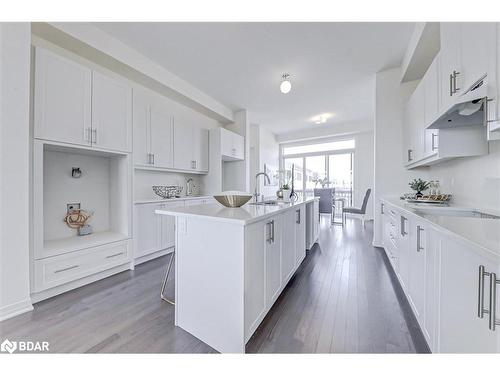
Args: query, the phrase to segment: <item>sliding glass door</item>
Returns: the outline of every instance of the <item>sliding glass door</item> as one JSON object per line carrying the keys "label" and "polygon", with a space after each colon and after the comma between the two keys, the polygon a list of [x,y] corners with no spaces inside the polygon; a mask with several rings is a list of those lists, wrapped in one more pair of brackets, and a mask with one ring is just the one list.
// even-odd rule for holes
{"label": "sliding glass door", "polygon": [[335,196],[339,198],[344,198],[347,205],[352,206],[353,202],[352,200],[353,194],[353,153],[348,153],[344,154],[328,155],[328,178],[330,182],[330,186],[335,188]]}

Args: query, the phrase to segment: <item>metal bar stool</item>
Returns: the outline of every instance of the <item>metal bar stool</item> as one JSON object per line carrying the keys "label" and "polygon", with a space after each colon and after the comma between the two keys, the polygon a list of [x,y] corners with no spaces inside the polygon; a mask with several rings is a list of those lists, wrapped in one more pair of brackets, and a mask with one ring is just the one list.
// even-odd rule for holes
{"label": "metal bar stool", "polygon": [[161,290],[160,296],[162,300],[169,303],[175,306],[175,302],[170,300],[169,299],[165,297],[165,290],[167,283],[167,282],[171,269],[175,256],[175,247],[173,253],[172,251],[171,257],[168,264],[165,276],[163,282]]}

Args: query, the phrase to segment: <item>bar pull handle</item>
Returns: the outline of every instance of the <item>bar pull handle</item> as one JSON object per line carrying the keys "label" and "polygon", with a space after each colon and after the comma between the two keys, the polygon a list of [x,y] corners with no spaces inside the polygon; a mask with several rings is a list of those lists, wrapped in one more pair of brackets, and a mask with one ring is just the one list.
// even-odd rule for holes
{"label": "bar pull handle", "polygon": [[489,272],[490,284],[489,307],[489,328],[491,331],[495,331],[495,326],[500,325],[500,321],[496,320],[496,286],[500,281],[496,278],[496,274],[493,272]]}
{"label": "bar pull handle", "polygon": [[275,223],[273,219],[271,222],[271,242],[274,243],[275,241]]}
{"label": "bar pull handle", "polygon": [[407,218],[403,216],[401,216],[400,231],[402,236],[404,236],[408,234],[408,232],[406,232],[406,226]]}
{"label": "bar pull handle", "polygon": [[300,209],[298,210],[296,210],[296,224],[300,224],[301,222],[301,214]]}
{"label": "bar pull handle", "polygon": [[432,133],[432,137],[431,139],[432,143],[431,148],[432,151],[435,151],[437,148],[435,144],[435,139],[438,135],[434,133]]}
{"label": "bar pull handle", "polygon": [[461,89],[457,87],[457,75],[458,75],[461,73],[454,70],[453,73],[453,93],[455,93]]}
{"label": "bar pull handle", "polygon": [[58,273],[66,271],[80,267],[78,265],[74,265],[66,268],[55,270],[54,273]]}
{"label": "bar pull handle", "polygon": [[421,246],[421,232],[425,230],[419,225],[417,225],[417,253],[425,249],[422,247]]}
{"label": "bar pull handle", "polygon": [[453,74],[450,74],[449,77],[449,95],[452,96],[453,96]]}
{"label": "bar pull handle", "polygon": [[97,144],[97,128],[92,128],[92,139],[91,143],[96,144]]}
{"label": "bar pull handle", "polygon": [[123,252],[120,252],[118,253],[106,256],[106,259],[109,259],[123,254]]}
{"label": "bar pull handle", "polygon": [[478,283],[478,316],[480,319],[484,318],[484,313],[489,313],[489,311],[485,309],[484,308],[484,277],[489,273],[485,272],[485,268],[482,264],[481,266],[480,264],[478,274],[479,278]]}
{"label": "bar pull handle", "polygon": [[384,203],[381,203],[381,212],[380,210],[381,214],[384,214]]}

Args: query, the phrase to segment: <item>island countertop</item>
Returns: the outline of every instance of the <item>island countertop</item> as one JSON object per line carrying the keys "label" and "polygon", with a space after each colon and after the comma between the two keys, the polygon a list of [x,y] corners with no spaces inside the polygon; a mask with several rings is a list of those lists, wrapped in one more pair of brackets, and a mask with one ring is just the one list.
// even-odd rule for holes
{"label": "island countertop", "polygon": [[175,207],[155,210],[156,214],[176,216],[204,218],[210,220],[225,222],[230,222],[242,225],[247,225],[267,218],[278,213],[285,211],[304,204],[311,203],[320,197],[312,197],[310,198],[300,199],[292,203],[279,202],[277,205],[259,205],[248,203],[241,207],[237,208],[228,208],[218,203],[214,203],[190,206],[186,207]]}

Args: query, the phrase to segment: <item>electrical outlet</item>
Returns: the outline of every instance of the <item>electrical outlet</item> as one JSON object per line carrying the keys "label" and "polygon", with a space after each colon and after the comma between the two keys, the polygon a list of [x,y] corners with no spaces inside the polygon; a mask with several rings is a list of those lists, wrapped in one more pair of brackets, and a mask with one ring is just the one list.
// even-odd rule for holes
{"label": "electrical outlet", "polygon": [[67,205],[67,213],[68,213],[75,210],[79,210],[81,205],[79,204],[81,203],[70,203],[68,204]]}

